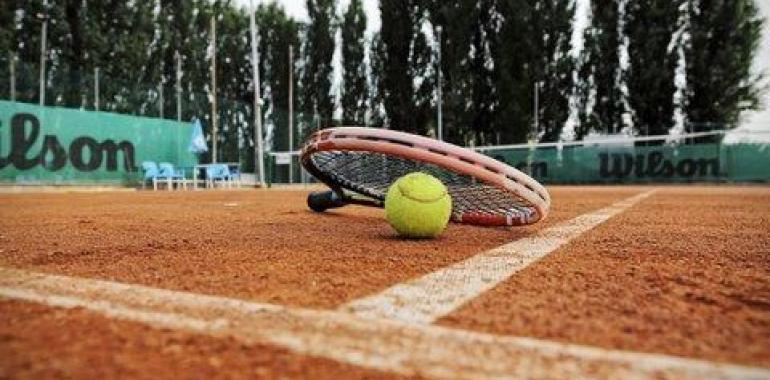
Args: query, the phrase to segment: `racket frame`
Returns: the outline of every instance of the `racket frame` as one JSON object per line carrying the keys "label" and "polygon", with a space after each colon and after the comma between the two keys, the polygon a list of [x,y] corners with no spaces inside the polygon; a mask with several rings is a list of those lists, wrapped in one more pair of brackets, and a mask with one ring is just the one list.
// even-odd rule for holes
{"label": "racket frame", "polygon": [[[379,153],[431,164],[458,174],[470,176],[486,184],[500,189],[530,204],[535,212],[525,220],[511,220],[511,216],[491,215],[469,213],[461,215],[458,222],[493,225],[513,225],[534,223],[547,217],[550,206],[550,197],[546,189],[530,176],[502,162],[474,151],[429,138],[392,130],[358,127],[338,127],[321,130],[313,134],[303,146],[301,160],[307,171],[340,195],[344,195],[343,188],[360,194],[358,190],[346,186],[315,166],[312,160],[313,154],[325,151],[354,151]],[[377,198],[373,195],[362,193],[366,197]],[[343,196],[346,201],[351,197]]]}

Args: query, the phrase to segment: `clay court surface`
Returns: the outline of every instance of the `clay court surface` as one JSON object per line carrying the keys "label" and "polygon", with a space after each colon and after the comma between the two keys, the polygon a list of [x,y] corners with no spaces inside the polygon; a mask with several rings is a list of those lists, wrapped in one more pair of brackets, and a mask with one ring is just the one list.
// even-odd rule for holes
{"label": "clay court surface", "polygon": [[[159,192],[30,193],[0,194],[0,378],[160,378],[252,378],[256,377],[359,378],[440,377],[491,378],[525,374],[533,377],[770,378],[770,186],[696,186],[550,187],[552,210],[546,221],[524,228],[483,228],[452,224],[438,240],[411,241],[398,238],[388,225],[381,210],[352,206],[322,214],[311,213],[304,204],[308,189]],[[533,259],[528,250],[543,253]]]}

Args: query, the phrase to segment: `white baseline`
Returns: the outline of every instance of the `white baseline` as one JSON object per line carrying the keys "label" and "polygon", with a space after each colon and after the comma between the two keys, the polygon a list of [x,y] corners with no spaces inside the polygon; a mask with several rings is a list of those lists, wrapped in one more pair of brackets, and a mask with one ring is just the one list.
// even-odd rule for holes
{"label": "white baseline", "polygon": [[654,189],[635,195],[593,212],[581,215],[570,220],[545,229],[535,234],[476,255],[465,260],[412,280],[392,286],[380,293],[355,300],[341,306],[340,310],[349,312],[362,317],[384,318],[417,324],[430,324],[460,307],[536,261],[553,252],[573,239],[627,209],[653,193]]}
{"label": "white baseline", "polygon": [[296,353],[326,358],[353,365],[411,376],[458,379],[705,379],[770,379],[770,370],[761,368],[722,364],[663,355],[619,351],[524,338],[492,335],[431,325],[426,326],[382,319],[363,318],[343,312],[294,308],[113,282],[34,273],[0,267],[0,297],[35,302],[54,307],[83,308],[112,318],[141,323],[157,328],[168,328],[219,337],[230,337],[246,344],[265,343],[288,349]]}

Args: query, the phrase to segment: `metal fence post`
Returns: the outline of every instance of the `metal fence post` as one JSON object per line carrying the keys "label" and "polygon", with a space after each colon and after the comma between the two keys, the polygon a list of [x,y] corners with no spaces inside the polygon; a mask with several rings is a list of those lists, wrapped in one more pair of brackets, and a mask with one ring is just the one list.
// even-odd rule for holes
{"label": "metal fence post", "polygon": [[40,74],[39,103],[41,106],[45,105],[45,89],[46,67],[46,46],[47,42],[48,10],[48,1],[44,0],[43,5],[43,12],[45,13],[39,15],[38,17],[42,18],[41,43],[40,58]]}
{"label": "metal fence post", "polygon": [[159,94],[159,116],[161,119],[164,118],[164,88],[163,90],[164,84],[164,76],[161,76],[161,78],[160,82],[158,86]]}
{"label": "metal fence post", "polygon": [[181,122],[182,118],[182,112],[181,105],[182,93],[181,80],[182,76],[181,63],[181,56],[178,51],[175,53],[176,57],[176,95],[177,105],[176,103],[177,111],[177,121]]}
{"label": "metal fence post", "polygon": [[[255,9],[253,0],[250,0],[250,30],[251,38],[252,60],[254,95],[254,107],[255,129],[254,135],[255,145],[255,179],[257,179],[257,184],[262,187],[266,185],[266,181],[264,159],[264,150],[262,136],[262,130],[261,109],[262,103],[260,91],[259,64],[259,58],[257,45],[258,43],[257,38],[258,34],[255,19]],[[259,177],[256,176],[259,171]]]}
{"label": "metal fence post", "polygon": [[438,140],[443,141],[443,131],[442,108],[442,83],[441,60],[441,48],[442,38],[441,34],[442,30],[441,26],[437,26],[438,46],[438,60],[437,75],[438,79],[437,90],[437,130]]}
{"label": "metal fence post", "polygon": [[15,65],[16,61],[16,57],[14,54],[10,54],[10,96],[11,101],[16,101],[16,70]]}
{"label": "metal fence post", "polygon": [[96,66],[95,70],[94,79],[94,106],[96,111],[99,111],[100,107],[100,80],[99,76],[100,72],[100,68]]}
{"label": "metal fence post", "polygon": [[211,21],[211,41],[212,49],[211,72],[212,96],[211,113],[212,111],[212,162],[217,163],[218,132],[218,122],[217,99],[216,65],[216,27],[215,16],[212,14]]}
{"label": "metal fence post", "polygon": [[293,183],[293,149],[294,145],[293,138],[293,72],[293,46],[289,45],[289,69],[288,110],[288,145],[290,154],[289,169],[289,183]]}

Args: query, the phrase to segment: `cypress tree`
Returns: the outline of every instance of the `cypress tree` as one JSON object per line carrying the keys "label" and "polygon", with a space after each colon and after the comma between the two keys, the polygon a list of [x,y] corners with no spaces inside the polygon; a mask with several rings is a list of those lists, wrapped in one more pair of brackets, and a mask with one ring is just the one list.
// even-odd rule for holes
{"label": "cypress tree", "polygon": [[430,69],[431,53],[421,27],[425,17],[424,8],[420,1],[412,0],[396,0],[380,2],[382,25],[380,33],[380,40],[382,52],[381,94],[389,125],[391,128],[419,134],[427,134],[429,128],[428,123],[430,115],[430,101],[433,93],[431,79],[427,75]]}
{"label": "cypress tree", "polygon": [[[0,77],[0,99],[11,99],[10,78],[10,71],[11,59],[15,60],[17,47],[15,43],[16,39],[15,32],[15,28],[11,27],[0,27],[0,69],[3,73]],[[15,3],[14,6],[0,7],[0,25],[14,25],[15,21]]]}
{"label": "cypress tree", "polygon": [[[334,38],[336,33],[335,9],[333,0],[307,0],[306,4],[310,22],[306,30],[305,63],[303,86],[303,111],[305,115],[311,117],[317,113],[321,127],[329,126],[332,122],[334,103],[331,93],[332,67],[332,60],[335,47],[335,42]],[[317,124],[312,122],[311,130],[316,128]]]}
{"label": "cypress tree", "polygon": [[[289,146],[288,139],[288,108],[289,71],[292,67],[288,59],[288,49],[290,45],[297,46],[299,42],[298,31],[299,26],[295,21],[288,17],[282,8],[274,3],[264,6],[259,6],[257,21],[260,26],[260,63],[263,67],[264,73],[260,78],[265,89],[262,94],[270,113],[265,115],[267,124],[271,125],[272,133],[272,148],[276,150],[287,151]],[[297,79],[294,75],[295,85]]]}
{"label": "cypress tree", "polygon": [[535,120],[533,118],[535,84],[537,84],[539,99],[538,116],[539,138],[545,141],[557,141],[569,114],[569,98],[572,87],[572,72],[575,64],[569,53],[571,49],[572,21],[576,4],[571,0],[542,0],[533,2],[521,0],[509,0],[501,2],[499,10],[503,22],[495,48],[494,63],[496,80],[498,84],[499,106],[496,116],[496,129],[501,135],[503,142],[523,142],[530,138]]}
{"label": "cypress tree", "polygon": [[579,124],[575,130],[576,137],[580,139],[591,131],[608,132],[619,132],[623,126],[622,116],[625,110],[621,88],[622,71],[620,64],[619,51],[621,44],[621,36],[619,28],[621,0],[592,0],[590,7],[591,12],[589,23],[584,32],[584,47],[580,59],[578,91],[578,102]]}
{"label": "cypress tree", "polygon": [[[253,90],[250,86],[252,75],[249,15],[244,10],[231,7],[221,7],[217,11],[217,76],[219,144],[219,160],[226,162],[238,162],[241,157],[242,161],[253,165],[253,149],[249,146],[241,152],[239,145],[242,136],[245,142],[251,134],[253,129]],[[164,56],[173,59],[175,50],[170,44]],[[261,5],[257,10],[257,20],[265,11]],[[173,66],[168,66],[171,71],[167,74],[167,83],[171,83],[168,77],[173,75]],[[205,104],[206,108],[210,108],[210,104]]]}
{"label": "cypress tree", "polygon": [[497,22],[493,1],[480,1],[476,3],[470,18],[473,22],[470,49],[468,77],[470,82],[468,86],[471,92],[471,100],[468,112],[469,121],[467,125],[472,129],[474,142],[478,145],[488,145],[497,143],[497,135],[494,131],[494,112],[497,105],[497,90],[494,81],[492,46],[496,37]]}
{"label": "cypress tree", "polygon": [[624,27],[625,34],[628,38],[628,47],[629,65],[625,73],[625,81],[628,87],[628,103],[631,108],[635,128],[639,134],[648,135],[667,134],[674,124],[674,110],[675,74],[678,58],[676,41],[672,41],[679,26],[681,0],[649,0],[629,2],[626,7]]}
{"label": "cypress tree", "polygon": [[84,94],[82,90],[87,84],[84,80],[85,68],[85,60],[86,54],[83,37],[83,3],[73,2],[65,2],[64,9],[65,22],[69,33],[69,37],[66,42],[67,47],[62,55],[62,59],[68,61],[68,75],[67,86],[64,96],[64,102],[66,106],[83,106]]}
{"label": "cypress tree", "polygon": [[575,2],[571,0],[542,0],[536,10],[535,17],[537,29],[534,40],[538,45],[535,51],[539,52],[533,61],[539,93],[539,103],[537,117],[541,135],[540,140],[550,142],[557,141],[561,134],[563,127],[569,116],[570,110],[569,101],[570,93],[573,87],[573,79],[572,75],[575,65],[574,58],[570,55],[572,32],[572,21],[575,11]]}
{"label": "cypress tree", "polygon": [[150,114],[157,114],[156,105],[150,105],[149,90],[154,66],[151,56],[154,39],[154,20],[152,14],[155,3],[149,0],[138,0],[131,7],[120,1],[110,1],[89,3],[85,10],[85,32],[84,43],[89,54],[86,60],[89,74],[92,75],[95,67],[100,67],[100,110],[141,115]]}
{"label": "cypress tree", "polygon": [[443,135],[445,140],[460,144],[465,144],[471,141],[480,142],[489,137],[492,126],[492,102],[494,102],[494,91],[492,85],[492,71],[487,63],[491,60],[489,49],[489,38],[494,36],[494,32],[489,30],[492,24],[493,2],[487,0],[478,2],[463,0],[431,2],[429,12],[431,21],[434,26],[434,34],[438,39],[438,28],[441,28],[441,41],[442,109]]}
{"label": "cypress tree", "polygon": [[342,110],[342,123],[348,125],[363,124],[367,105],[367,87],[366,66],[364,61],[365,45],[364,33],[366,29],[367,20],[360,0],[352,0],[344,16],[341,28],[342,42],[342,56],[343,80],[341,100]]}
{"label": "cypress tree", "polygon": [[685,94],[684,109],[690,130],[706,130],[736,127],[742,113],[748,109],[756,109],[760,106],[761,76],[753,74],[751,70],[752,62],[758,51],[761,38],[763,20],[760,16],[754,0],[689,0],[687,8],[687,32],[689,38],[685,46],[685,54],[687,83]]}
{"label": "cypress tree", "polygon": [[529,1],[523,0],[502,0],[498,6],[499,16],[502,22],[499,34],[493,50],[494,62],[494,76],[498,89],[498,97],[499,105],[495,117],[495,130],[500,136],[501,143],[518,143],[527,141],[528,136],[533,124],[532,113],[533,98],[532,91],[535,78],[535,74],[531,59],[535,56],[533,40],[533,8]]}
{"label": "cypress tree", "polygon": [[384,82],[382,79],[382,74],[384,70],[384,63],[386,56],[379,32],[376,32],[371,41],[369,51],[369,71],[368,82],[369,86],[368,93],[368,105],[370,112],[370,116],[369,125],[375,127],[383,127],[387,121],[384,109],[384,99],[383,95],[385,91]]}

